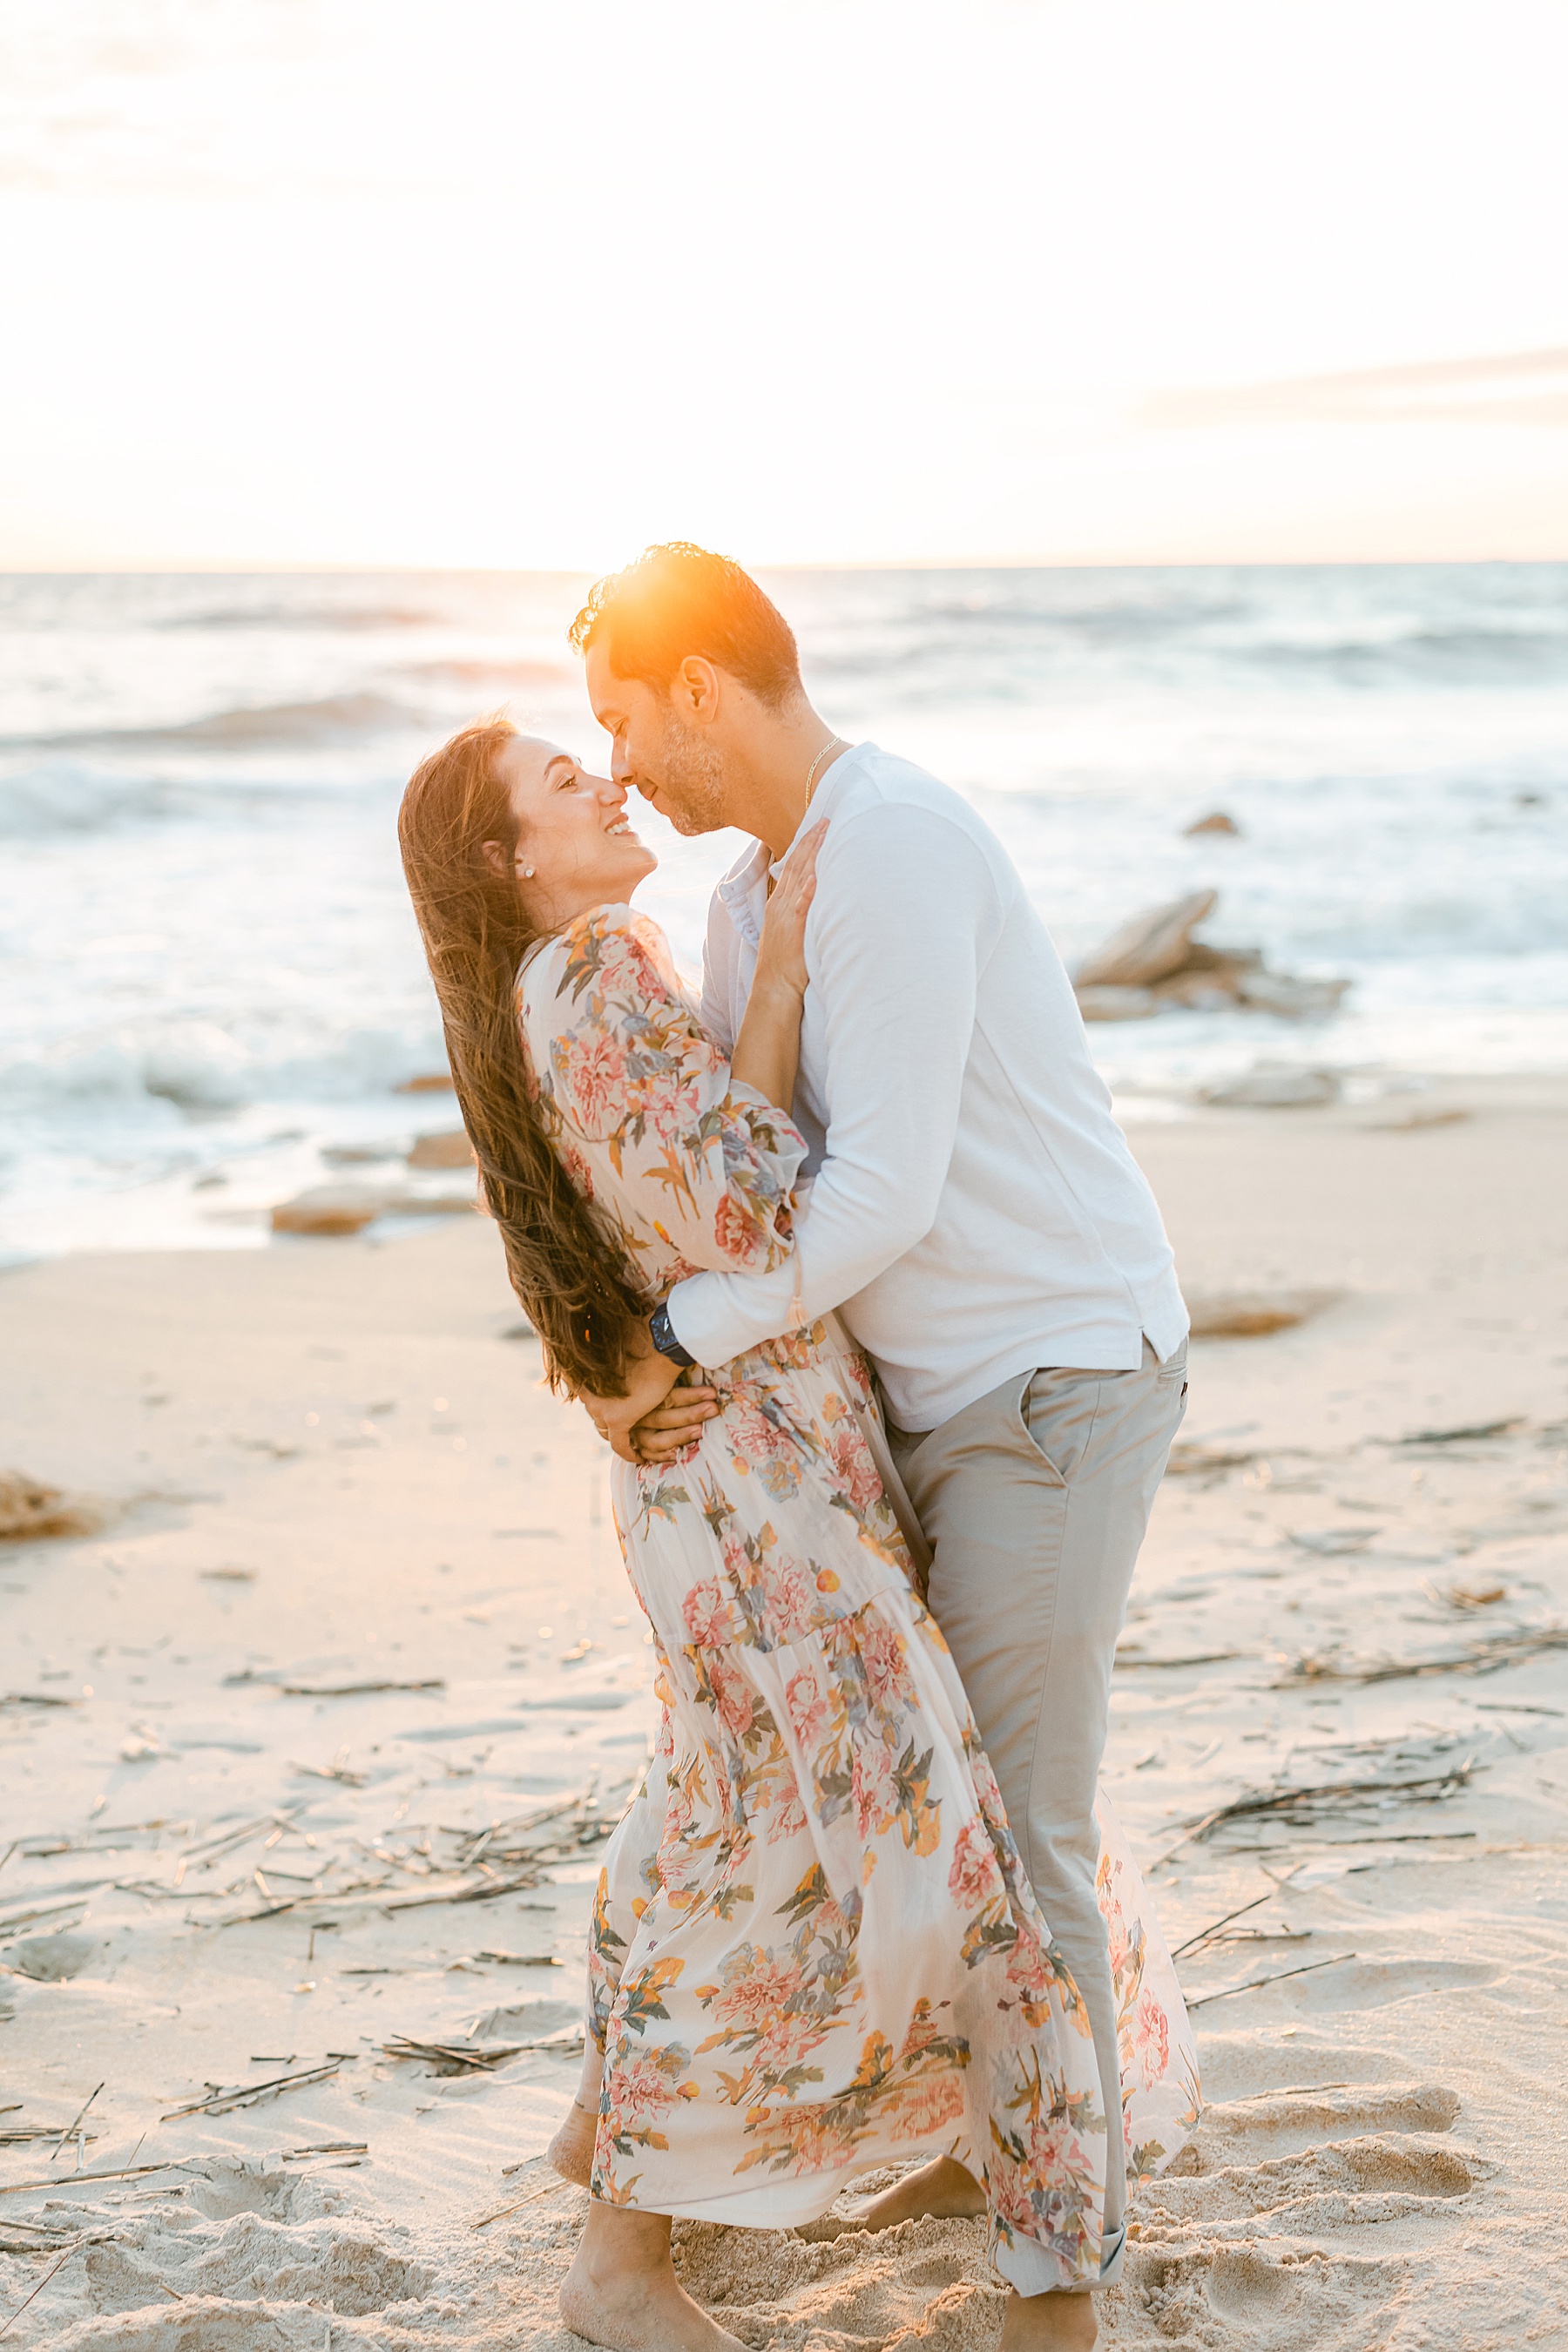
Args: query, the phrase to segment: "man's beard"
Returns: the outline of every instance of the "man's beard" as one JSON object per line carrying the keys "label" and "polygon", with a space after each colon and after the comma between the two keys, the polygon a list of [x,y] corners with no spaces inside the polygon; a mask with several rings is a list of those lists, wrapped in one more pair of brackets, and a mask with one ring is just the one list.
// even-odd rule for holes
{"label": "man's beard", "polygon": [[661,758],[662,772],[656,783],[663,811],[678,833],[689,837],[721,829],[725,825],[722,760],[698,732],[684,729],[672,715],[667,725]]}

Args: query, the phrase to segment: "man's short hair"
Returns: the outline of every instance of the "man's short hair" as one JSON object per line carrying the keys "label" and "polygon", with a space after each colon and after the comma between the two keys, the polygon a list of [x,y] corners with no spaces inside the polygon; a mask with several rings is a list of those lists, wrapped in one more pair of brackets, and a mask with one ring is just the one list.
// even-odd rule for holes
{"label": "man's short hair", "polygon": [[795,640],[787,622],[756,583],[737,563],[688,542],[650,546],[632,564],[596,583],[568,631],[571,643],[584,655],[592,644],[603,646],[613,673],[668,690],[683,658],[701,656],[737,679],[762,701],[777,709],[803,691]]}

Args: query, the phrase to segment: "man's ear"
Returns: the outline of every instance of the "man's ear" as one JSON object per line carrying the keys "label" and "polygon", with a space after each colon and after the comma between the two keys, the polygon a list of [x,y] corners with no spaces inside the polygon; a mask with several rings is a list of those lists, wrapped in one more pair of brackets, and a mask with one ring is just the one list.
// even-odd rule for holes
{"label": "man's ear", "polygon": [[721,693],[721,676],[714,665],[702,656],[689,656],[682,659],[668,690],[678,716],[688,724],[711,724],[718,713]]}

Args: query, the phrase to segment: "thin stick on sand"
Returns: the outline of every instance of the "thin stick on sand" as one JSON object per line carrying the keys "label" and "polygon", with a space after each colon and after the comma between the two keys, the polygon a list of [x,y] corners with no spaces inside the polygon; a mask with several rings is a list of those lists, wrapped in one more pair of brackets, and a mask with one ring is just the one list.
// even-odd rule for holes
{"label": "thin stick on sand", "polygon": [[1209,2003],[1334,1965],[1357,1957],[1353,1950],[1340,1955],[1255,1979],[1240,1985],[1188,2000],[1185,2004],[1189,2011]]}
{"label": "thin stick on sand", "polygon": [[563,2179],[547,2183],[519,2200],[474,2219],[470,2222],[469,2226],[476,2230],[481,2229],[497,2220],[503,2218],[563,2188],[570,2188],[576,2185]]}
{"label": "thin stick on sand", "polygon": [[[50,2158],[51,2164],[55,2161],[64,2147],[76,2133],[86,2114],[105,2085],[104,2082],[100,2082],[84,2103],[72,2121],[59,2136]],[[79,2170],[80,2150],[79,2147]]]}
{"label": "thin stick on sand", "polygon": [[1219,1929],[1272,1899],[1274,1891],[1270,1890],[1226,1914],[1173,1950],[1171,1957],[1173,1961],[1190,1953],[1217,1933]]}
{"label": "thin stick on sand", "polygon": [[73,2245],[65,2251],[12,2315],[0,2328],[0,2336],[6,2335],[29,2305],[63,2266],[76,2249]]}

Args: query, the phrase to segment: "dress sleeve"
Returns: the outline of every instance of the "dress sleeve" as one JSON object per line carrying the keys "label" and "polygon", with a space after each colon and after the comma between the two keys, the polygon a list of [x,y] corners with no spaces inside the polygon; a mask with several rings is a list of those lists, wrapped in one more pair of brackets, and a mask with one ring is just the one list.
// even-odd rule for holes
{"label": "dress sleeve", "polygon": [[705,1033],[680,984],[664,936],[654,923],[626,908],[597,908],[568,928],[550,961],[555,992],[531,1007],[530,1037],[540,1090],[550,1100],[561,1155],[578,1184],[617,1220],[634,1263],[649,1256],[664,1262],[646,1277],[662,1288],[669,1253],[687,1269],[762,1274],[782,1266],[793,1251],[792,1189],[807,1148],[792,1120],[747,1086],[732,1080],[727,1056]]}

